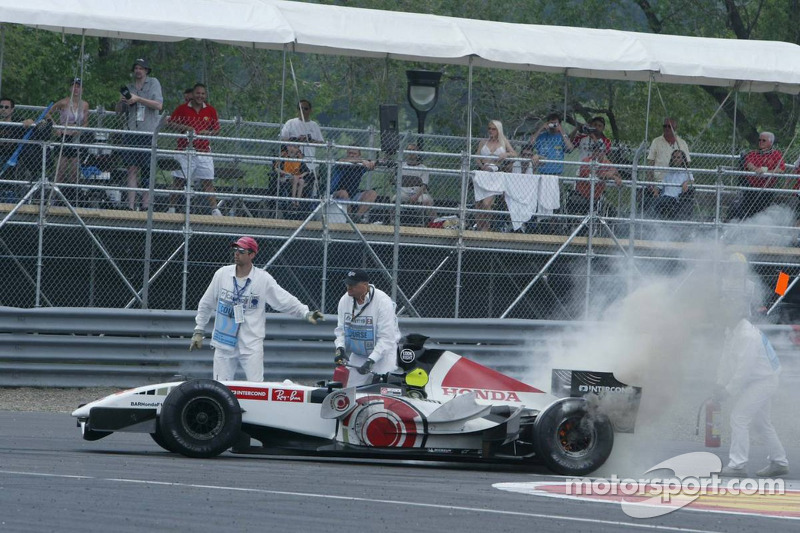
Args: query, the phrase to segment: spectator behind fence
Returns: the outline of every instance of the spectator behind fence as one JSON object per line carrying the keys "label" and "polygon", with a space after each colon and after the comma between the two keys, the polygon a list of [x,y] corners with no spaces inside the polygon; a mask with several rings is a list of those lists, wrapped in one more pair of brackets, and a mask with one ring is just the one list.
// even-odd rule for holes
{"label": "spectator behind fence", "polygon": [[747,176],[743,185],[749,188],[742,191],[740,197],[731,205],[727,218],[741,220],[752,216],[764,210],[774,202],[774,194],[772,190],[779,179],[775,176],[768,176],[764,174],[771,174],[782,173],[785,169],[785,163],[781,151],[774,148],[775,138],[773,133],[764,131],[759,135],[758,150],[752,150],[745,155],[744,162],[744,170],[755,173]]}
{"label": "spectator behind fence", "polygon": [[[605,144],[601,141],[596,141],[592,147],[592,154],[582,161],[589,163],[595,161],[600,165],[596,167],[596,176],[597,180],[594,185],[594,199],[595,209],[599,208],[598,203],[602,198],[608,180],[613,180],[617,186],[622,186],[622,180],[616,168],[612,166],[605,166],[611,163],[606,155]],[[590,201],[592,197],[592,180],[581,180],[576,183],[575,189],[569,196],[567,202],[567,212],[571,214],[587,214],[590,209]],[[581,178],[590,178],[592,171],[592,165],[586,164],[580,167],[578,175]]]}
{"label": "spectator behind fence", "polygon": [[[123,145],[127,147],[145,148],[150,149],[152,144],[152,134],[159,123],[159,113],[163,107],[162,89],[159,80],[149,76],[151,69],[145,58],[139,58],[134,61],[132,71],[134,81],[124,86],[115,110],[125,118],[126,129],[131,133],[123,135]],[[127,186],[132,189],[139,186],[138,174],[140,169],[147,169],[140,186],[148,189],[150,176],[150,152],[138,151],[127,151],[123,154],[123,162],[127,164]],[[129,210],[136,210],[136,191],[128,191],[127,200]],[[141,209],[147,211],[149,204],[149,192],[143,192],[141,196]],[[149,134],[138,134],[133,132],[146,132]]]}
{"label": "spectator behind fence", "polygon": [[278,192],[281,196],[290,196],[292,199],[292,207],[294,211],[298,210],[301,204],[295,199],[307,197],[308,183],[313,179],[309,168],[303,160],[303,153],[297,145],[282,145],[280,149],[281,151],[281,159],[275,162],[274,167],[278,175],[278,179],[281,186]]}
{"label": "spectator behind fence", "polygon": [[[648,166],[666,167],[670,165],[672,154],[676,149],[685,152],[687,164],[691,162],[688,145],[677,133],[678,125],[675,119],[667,117],[663,122],[663,134],[653,139],[647,155],[647,162]],[[644,193],[643,198],[646,210],[650,210],[654,204],[659,192],[659,185],[650,185]],[[662,170],[649,170],[647,174],[649,181],[653,181],[662,182],[666,171]]]}
{"label": "spectator behind fence", "polygon": [[[406,148],[407,152],[401,171],[400,203],[420,205],[431,207],[435,204],[432,197],[429,193],[429,172],[427,167],[423,164],[419,155],[411,152],[419,150],[418,146],[414,144],[409,144]],[[430,209],[426,209],[422,217],[425,221],[424,225],[436,216],[435,212]],[[393,194],[391,201],[395,202],[395,197]]]}
{"label": "spectator behind fence", "polygon": [[[80,142],[81,132],[71,127],[87,127],[89,119],[89,104],[82,99],[82,79],[73,77],[70,81],[70,96],[58,100],[53,106],[48,114],[50,120],[53,114],[58,113],[58,122],[63,128],[54,130],[56,138],[63,145],[57,148],[60,155],[57,166],[58,170],[55,181],[59,183],[77,183],[79,168],[79,151],[77,147],[67,145]],[[61,191],[68,200],[73,201],[77,198],[77,189],[72,188]]]}
{"label": "spectator behind fence", "polygon": [[604,134],[604,130],[606,125],[605,120],[602,116],[596,116],[591,119],[587,125],[581,125],[574,129],[570,137],[572,143],[579,151],[579,159],[582,160],[591,156],[593,143],[596,141],[602,141],[605,145],[607,155],[611,150],[611,141]]}
{"label": "spectator behind fence", "polygon": [[183,103],[188,103],[192,98],[193,93],[193,89],[194,88],[190,87],[186,89],[185,89],[183,93]]}
{"label": "spectator behind fence", "polygon": [[[324,141],[322,133],[318,123],[310,119],[313,107],[310,101],[304,99],[299,101],[298,106],[298,117],[290,119],[285,123],[281,129],[280,136],[281,140],[286,141],[322,144]],[[302,146],[302,151],[306,160],[306,164],[316,178],[318,165],[315,160],[316,147],[307,144]]]}
{"label": "spectator behind fence", "polygon": [[[498,120],[490,120],[487,127],[488,137],[480,142],[475,153],[480,156],[493,156],[495,157],[478,158],[476,162],[478,169],[487,172],[496,172],[503,168],[506,157],[517,157],[516,152],[504,134],[502,123]],[[503,194],[503,187],[493,181],[482,179],[486,176],[479,173],[473,179],[476,207],[481,210],[491,210],[494,204],[496,196]],[[476,222],[474,228],[478,231],[489,231],[491,227],[491,220],[489,214],[475,213]]]}
{"label": "spectator behind fence", "polygon": [[25,119],[15,116],[15,101],[10,98],[0,98],[0,139],[6,139],[0,141],[0,166],[4,167],[16,150],[20,148],[15,168],[17,169],[17,179],[36,179],[41,170],[42,147],[38,144],[22,144],[17,141],[22,139],[31,128],[35,128],[29,137],[31,141],[40,141],[48,139],[51,134],[51,122],[43,120],[36,124],[33,119]]}
{"label": "spectator behind fence", "polygon": [[532,136],[531,141],[541,159],[552,160],[549,162],[542,162],[539,169],[539,173],[559,176],[563,174],[563,162],[565,154],[573,150],[574,146],[562,128],[560,115],[557,113],[551,113],[547,115],[546,120]]}
{"label": "spectator behind fence", "polygon": [[532,175],[538,171],[539,161],[539,156],[535,154],[535,150],[532,144],[524,144],[520,150],[519,157],[523,161],[514,161],[512,168],[512,172],[521,174]]}
{"label": "spectator behind fence", "polygon": [[693,205],[693,192],[691,188],[694,183],[693,175],[688,169],[687,154],[681,150],[674,150],[669,163],[670,170],[663,175],[663,189],[659,189],[654,203],[655,215],[665,219],[689,218]]}
{"label": "spectator behind fence", "polygon": [[[177,107],[170,116],[169,123],[172,129],[185,133],[193,132],[197,135],[207,136],[217,134],[220,128],[217,112],[212,106],[206,103],[207,93],[205,84],[197,83],[193,89],[192,100]],[[199,180],[204,192],[214,193],[214,167],[213,158],[209,155],[211,151],[209,139],[194,139],[193,146],[196,151],[191,158],[185,154],[176,155],[175,160],[181,165],[181,170],[173,172],[174,184],[174,189],[181,190],[185,187],[187,179]],[[214,195],[208,197],[212,216],[223,216]],[[181,136],[177,143],[177,150],[186,151],[189,143],[187,138]],[[178,200],[178,194],[173,194],[170,200],[172,212]]]}
{"label": "spectator behind fence", "polygon": [[361,202],[354,217],[354,222],[365,223],[369,222],[368,212],[377,198],[377,193],[374,189],[361,190],[361,181],[365,173],[375,168],[375,163],[367,159],[363,159],[361,150],[356,148],[348,148],[345,157],[338,160],[340,163],[335,164],[332,172],[331,185],[333,192],[332,197],[339,200],[351,200],[355,202]]}

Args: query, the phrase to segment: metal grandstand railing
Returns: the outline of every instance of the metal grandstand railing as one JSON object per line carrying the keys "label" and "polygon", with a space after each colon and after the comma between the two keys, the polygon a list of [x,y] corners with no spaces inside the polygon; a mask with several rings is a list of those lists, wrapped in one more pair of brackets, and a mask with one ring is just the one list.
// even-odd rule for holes
{"label": "metal grandstand railing", "polygon": [[[452,136],[424,135],[424,150],[407,149],[418,144],[418,134],[403,133],[396,152],[382,153],[379,130],[322,128],[326,141],[306,163],[316,164],[316,179],[308,176],[292,195],[291,177],[282,180],[277,165],[301,162],[281,151],[289,142],[279,140],[280,125],[223,119],[220,135],[211,138],[216,190],[224,217],[211,217],[208,196],[189,180],[185,191],[173,190],[176,133],[158,132],[152,149],[140,149],[151,157],[149,188],[127,188],[118,120],[113,113],[96,112],[78,142],[63,147],[54,136],[25,141],[16,166],[6,166],[0,179],[0,261],[10,281],[0,303],[20,307],[51,306],[192,309],[215,269],[231,260],[226,247],[231,237],[251,233],[263,244],[256,262],[268,266],[281,283],[308,303],[332,313],[341,294],[340,279],[353,266],[372,270],[375,282],[393,296],[404,315],[426,317],[494,317],[568,320],[587,317],[636,285],[638,279],[694,269],[699,262],[714,269],[728,250],[743,250],[751,261],[753,278],[768,292],[778,269],[796,272],[800,266],[795,215],[798,199],[792,157],[785,156],[786,171],[759,173],[744,170],[741,154],[727,145],[690,145],[692,185],[685,191],[665,188],[659,175],[675,169],[647,165],[647,143],[615,143],[605,159],[581,161],[577,152],[567,155],[562,174],[556,179],[557,209],[544,213],[531,205],[544,205],[540,174],[515,173],[531,160],[517,157],[498,162],[498,173],[481,173],[476,167],[478,141]],[[332,191],[355,172],[362,179],[356,190],[375,190],[375,202],[332,198]],[[433,205],[404,203],[403,181],[410,175],[424,181]],[[498,189],[489,209],[477,209],[474,189],[482,178]],[[151,193],[150,211],[126,211],[127,194]],[[370,168],[341,160],[349,150],[357,149]],[[56,166],[74,170],[73,179],[54,180]],[[17,148],[19,140],[5,135],[0,145]],[[518,152],[530,139],[511,140]],[[36,108],[25,108],[19,118],[36,115]],[[479,220],[488,221],[484,231],[473,230]]]}

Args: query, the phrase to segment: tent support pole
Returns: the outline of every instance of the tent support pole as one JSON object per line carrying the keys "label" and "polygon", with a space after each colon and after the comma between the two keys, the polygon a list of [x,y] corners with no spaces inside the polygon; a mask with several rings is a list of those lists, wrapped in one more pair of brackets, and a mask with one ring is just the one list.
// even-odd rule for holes
{"label": "tent support pole", "polygon": [[468,92],[467,115],[467,141],[462,162],[462,184],[461,209],[462,216],[459,226],[459,236],[456,269],[456,279],[454,309],[454,318],[458,318],[460,310],[460,291],[462,283],[463,247],[463,234],[466,227],[466,198],[465,187],[468,182],[468,175],[470,168],[470,159],[472,143],[472,127],[473,101],[472,93],[473,71],[473,56],[470,56],[468,66]]}
{"label": "tent support pole", "polygon": [[0,94],[2,94],[2,84],[4,61],[5,39],[5,24],[0,24]]}
{"label": "tent support pole", "polygon": [[567,119],[568,94],[568,82],[567,69],[564,72],[564,96],[563,111],[563,115],[562,122],[566,123]]}
{"label": "tent support pole", "polygon": [[286,71],[286,66],[287,46],[285,43],[283,46],[283,54],[282,77],[281,93],[280,112],[280,118],[279,123],[282,124],[284,123],[284,117],[285,95]]}
{"label": "tent support pole", "polygon": [[733,118],[732,141],[731,154],[734,155],[736,154],[736,145],[738,110],[738,86],[734,90],[734,109]]}
{"label": "tent support pole", "polygon": [[652,95],[653,75],[651,71],[649,78],[648,85],[647,107],[646,116],[644,141],[646,142],[649,138],[649,125],[650,119],[651,101]]}

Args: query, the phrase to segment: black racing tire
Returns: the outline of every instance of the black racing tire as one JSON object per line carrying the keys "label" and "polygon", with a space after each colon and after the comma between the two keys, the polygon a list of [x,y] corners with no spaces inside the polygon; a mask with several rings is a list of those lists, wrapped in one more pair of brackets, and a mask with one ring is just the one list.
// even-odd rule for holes
{"label": "black racing tire", "polygon": [[164,439],[164,437],[159,424],[156,424],[156,431],[149,434],[154,442],[163,449],[167,451],[172,453],[176,453],[175,449],[170,449]]}
{"label": "black racing tire", "polygon": [[242,411],[234,394],[225,386],[215,380],[192,380],[184,383],[172,390],[165,399],[161,409],[158,425],[166,449],[188,457],[205,458],[217,456],[232,446],[235,442],[241,430]]}
{"label": "black racing tire", "polygon": [[614,439],[613,425],[605,415],[587,411],[586,401],[578,398],[572,398],[553,404],[537,417],[534,427],[534,440],[536,455],[549,469],[558,474],[569,476],[582,476],[594,471],[604,464],[612,450]]}

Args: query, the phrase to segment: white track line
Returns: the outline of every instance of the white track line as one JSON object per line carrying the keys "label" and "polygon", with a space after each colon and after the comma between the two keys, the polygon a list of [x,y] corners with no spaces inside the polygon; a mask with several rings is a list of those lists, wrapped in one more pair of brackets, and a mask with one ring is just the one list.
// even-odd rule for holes
{"label": "white track line", "polygon": [[409,502],[325,494],[224,486],[118,478],[103,478],[86,476],[0,470],[0,474],[100,481],[191,488],[276,495],[293,496],[299,497],[390,504],[388,505],[436,509],[533,518],[542,518],[550,520],[558,520],[591,524],[598,524],[659,531],[673,531],[685,533],[711,533],[711,530],[705,530],[630,522],[605,520],[594,518],[584,518],[550,514],[524,512],[416,502]]}

